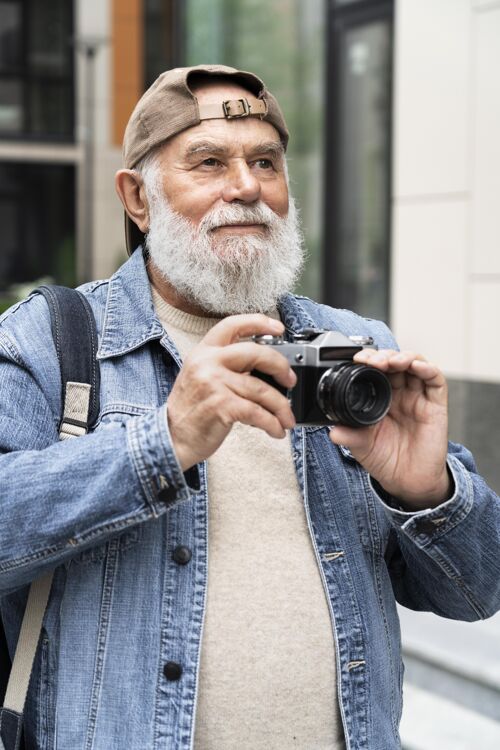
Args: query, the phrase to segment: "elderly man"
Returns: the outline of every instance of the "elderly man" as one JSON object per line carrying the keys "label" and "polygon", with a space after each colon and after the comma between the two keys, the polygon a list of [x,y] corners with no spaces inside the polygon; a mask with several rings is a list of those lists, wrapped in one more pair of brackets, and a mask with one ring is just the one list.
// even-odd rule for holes
{"label": "elderly man", "polygon": [[[61,407],[59,373],[45,300],[36,294],[6,314],[0,328],[2,519],[0,531],[0,578],[5,626],[11,643],[15,642],[26,597],[24,586],[49,568],[56,569],[29,694],[25,728],[29,747],[92,750],[216,750],[290,748],[305,750],[389,750],[399,748],[402,670],[396,602],[466,621],[490,616],[500,605],[500,500],[477,475],[469,452],[447,442],[446,383],[438,368],[411,352],[398,353],[386,326],[290,294],[302,263],[301,237],[284,161],[288,132],[277,102],[255,75],[220,66],[203,66],[164,72],[140,100],[128,124],[124,146],[125,168],[117,172],[116,187],[125,209],[130,260],[110,279],[82,287],[94,311],[99,334],[101,413],[92,435],[57,443]],[[299,427],[283,392],[253,375],[256,369],[273,377],[283,390],[293,388],[297,378],[279,349],[252,342],[251,335],[292,333],[308,326],[373,337],[380,350],[362,349],[355,358],[387,373],[394,395],[388,415],[374,427]]]}

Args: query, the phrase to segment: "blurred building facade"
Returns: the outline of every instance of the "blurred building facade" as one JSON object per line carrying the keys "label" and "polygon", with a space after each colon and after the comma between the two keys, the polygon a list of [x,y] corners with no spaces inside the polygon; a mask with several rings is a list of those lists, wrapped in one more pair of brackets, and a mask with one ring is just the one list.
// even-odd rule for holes
{"label": "blurred building facade", "polygon": [[300,290],[322,301],[388,320],[402,346],[415,348],[441,364],[451,379],[452,437],[469,444],[480,455],[480,468],[500,489],[500,470],[496,456],[496,407],[500,405],[500,354],[493,342],[493,327],[500,311],[500,139],[500,0],[309,0],[130,0],[0,0],[0,225],[3,231],[0,258],[0,304],[4,307],[18,295],[18,287],[48,276],[66,284],[109,275],[125,257],[122,212],[114,192],[113,173],[121,164],[120,148],[125,122],[141,93],[163,69],[181,64],[221,62],[259,72],[281,101],[292,135],[289,154],[292,187],[301,211],[309,255]]}

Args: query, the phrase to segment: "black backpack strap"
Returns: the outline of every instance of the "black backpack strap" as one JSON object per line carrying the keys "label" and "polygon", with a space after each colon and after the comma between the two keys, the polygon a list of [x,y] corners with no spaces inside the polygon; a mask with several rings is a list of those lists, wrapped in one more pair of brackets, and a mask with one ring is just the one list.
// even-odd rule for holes
{"label": "black backpack strap", "polygon": [[[60,286],[42,286],[34,291],[43,295],[49,307],[52,333],[60,366],[62,390],[61,399],[64,407],[60,425],[60,438],[78,436],[87,432],[97,419],[99,412],[99,395],[100,377],[97,356],[98,341],[94,316],[91,308],[85,296],[77,290]],[[88,391],[88,409],[85,415],[82,407],[85,388],[74,388],[68,395],[68,384],[80,384],[91,387]]]}
{"label": "black backpack strap", "polygon": [[[76,290],[59,286],[42,286],[34,291],[43,295],[49,307],[52,333],[60,366],[62,394],[62,415],[59,428],[60,440],[85,434],[97,419],[99,412],[99,393],[100,379],[97,358],[97,332],[92,310],[84,295]],[[33,664],[52,581],[52,571],[32,583],[10,676],[5,691],[5,702],[2,695],[0,714],[0,750],[19,750],[22,739],[22,727],[24,706]],[[5,640],[0,633],[0,663],[3,669],[8,668],[8,655]]]}

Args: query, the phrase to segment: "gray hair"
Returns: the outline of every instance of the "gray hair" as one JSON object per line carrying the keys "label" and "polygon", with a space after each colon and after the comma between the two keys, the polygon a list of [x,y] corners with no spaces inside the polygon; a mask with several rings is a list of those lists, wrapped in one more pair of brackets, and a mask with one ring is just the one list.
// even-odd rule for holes
{"label": "gray hair", "polygon": [[161,146],[153,149],[140,160],[136,164],[133,171],[137,173],[143,181],[148,204],[152,204],[162,196],[160,166],[158,157]]}

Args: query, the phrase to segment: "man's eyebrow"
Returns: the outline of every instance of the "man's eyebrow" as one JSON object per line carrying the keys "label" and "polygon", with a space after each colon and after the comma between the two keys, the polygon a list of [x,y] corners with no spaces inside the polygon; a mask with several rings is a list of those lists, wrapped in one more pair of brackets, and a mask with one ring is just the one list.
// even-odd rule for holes
{"label": "man's eyebrow", "polygon": [[207,153],[209,152],[213,154],[224,154],[227,150],[226,148],[213,142],[209,141],[198,141],[186,147],[185,156],[189,157]]}
{"label": "man's eyebrow", "polygon": [[[222,155],[227,154],[229,148],[211,141],[196,141],[187,147],[185,154],[186,158],[193,157],[205,154]],[[276,158],[283,156],[284,152],[284,148],[282,143],[278,141],[266,141],[253,145],[248,152],[248,156],[255,156],[261,154],[268,154]]]}
{"label": "man's eyebrow", "polygon": [[269,154],[275,157],[280,157],[284,155],[284,149],[283,144],[279,141],[267,141],[257,144],[249,150],[249,155],[265,154]]}

